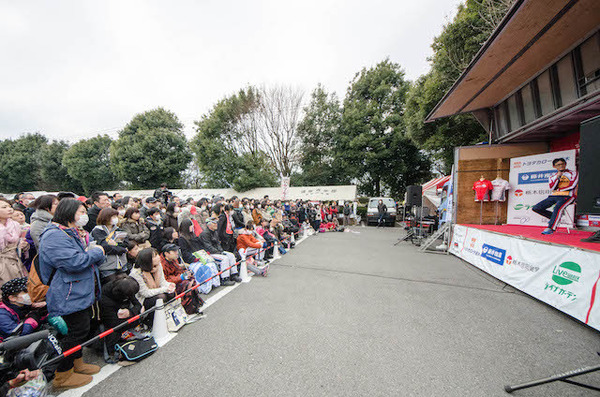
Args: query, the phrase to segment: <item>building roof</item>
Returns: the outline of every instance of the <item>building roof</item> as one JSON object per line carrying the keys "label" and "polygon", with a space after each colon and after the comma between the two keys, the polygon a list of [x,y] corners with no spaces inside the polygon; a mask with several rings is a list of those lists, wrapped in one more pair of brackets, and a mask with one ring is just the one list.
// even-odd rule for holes
{"label": "building roof", "polygon": [[426,121],[492,107],[500,102],[516,89],[600,27],[600,0],[517,0],[505,17],[460,77],[427,117]]}

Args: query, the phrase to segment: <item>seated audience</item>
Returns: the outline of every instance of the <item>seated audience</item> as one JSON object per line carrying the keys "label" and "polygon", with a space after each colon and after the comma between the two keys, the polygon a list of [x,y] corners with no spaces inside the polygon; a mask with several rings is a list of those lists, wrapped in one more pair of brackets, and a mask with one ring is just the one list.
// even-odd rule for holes
{"label": "seated audience", "polygon": [[127,232],[129,240],[135,241],[146,248],[150,247],[149,239],[150,235],[150,232],[144,221],[141,217],[140,210],[134,207],[131,207],[126,210],[124,217],[125,218],[121,226],[122,229]]}
{"label": "seated audience", "polygon": [[[176,285],[176,294],[179,294],[193,287],[196,283],[194,276],[180,260],[179,251],[179,247],[174,244],[168,244],[163,247],[163,251],[160,257],[163,270],[166,281]],[[185,294],[182,298],[181,302],[187,314],[195,314],[200,312],[200,308],[204,303],[199,295],[199,291],[196,289]]]}
{"label": "seated audience", "polygon": [[23,323],[22,328],[15,334],[19,335],[28,335],[40,327],[42,318],[46,315],[44,308],[45,304],[38,305],[38,308],[32,307],[32,302],[27,292],[27,277],[21,277],[9,281],[0,288],[2,292],[2,300],[0,304],[0,340],[12,335],[22,321]]}
{"label": "seated audience", "polygon": [[164,227],[162,222],[161,211],[157,208],[151,208],[148,212],[148,216],[145,221],[150,233],[149,241],[152,247],[158,250],[161,248],[160,245],[164,237],[163,235]]}
{"label": "seated audience", "polygon": [[[154,248],[145,248],[138,253],[136,262],[136,266],[129,275],[139,283],[139,290],[137,294],[138,299],[146,310],[154,307],[158,299],[162,299],[164,304],[175,296],[175,284],[166,281],[164,275],[159,254]],[[151,327],[153,323],[154,312],[146,317],[144,322]]]}
{"label": "seated audience", "polygon": [[180,212],[180,208],[178,204],[174,202],[170,202],[167,206],[165,215],[164,228],[171,227],[177,231],[179,230],[178,219],[178,215]]}
{"label": "seated audience", "polygon": [[[140,314],[142,306],[136,297],[140,287],[137,281],[131,277],[125,276],[120,276],[106,283],[102,288],[102,295],[100,301],[100,307],[101,319],[105,329],[113,328],[132,317]],[[109,335],[104,339],[109,354],[115,352],[115,345],[119,340],[122,333],[125,329]],[[133,322],[129,328],[133,327],[137,324]]]}

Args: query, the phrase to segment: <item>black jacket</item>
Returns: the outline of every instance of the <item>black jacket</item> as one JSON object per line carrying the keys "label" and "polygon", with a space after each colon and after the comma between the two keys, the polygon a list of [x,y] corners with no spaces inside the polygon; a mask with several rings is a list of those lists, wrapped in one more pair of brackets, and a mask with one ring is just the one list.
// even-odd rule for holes
{"label": "black jacket", "polygon": [[194,237],[189,240],[183,237],[179,237],[177,244],[180,248],[181,253],[181,257],[185,263],[191,264],[199,260],[193,255],[193,253],[198,251],[204,249],[204,247],[199,237]]}
{"label": "black jacket", "polygon": [[164,222],[164,228],[171,227],[173,227],[178,233],[179,231],[179,227],[177,217],[173,214],[167,213]]}
{"label": "black jacket", "polygon": [[224,251],[220,243],[217,231],[211,231],[208,227],[200,234],[199,239],[201,243],[202,249],[206,250],[210,254],[220,254]]}
{"label": "black jacket", "polygon": [[386,205],[382,203],[378,205],[378,210],[379,214],[383,214],[387,213],[387,209],[388,210]]}
{"label": "black jacket", "polygon": [[[120,297],[116,297],[113,291],[114,287],[114,281],[110,281],[103,286],[100,301],[100,315],[102,323],[107,330],[120,324],[127,319],[119,319],[117,314],[120,309],[129,309],[131,316],[139,315],[142,306],[135,296],[127,297],[124,299]],[[114,346],[120,338],[121,332],[117,332],[107,336],[105,340],[109,352],[114,352]],[[135,322],[131,327],[135,326]]]}
{"label": "black jacket", "polygon": [[84,226],[84,229],[90,233],[96,225],[97,216],[101,210],[101,208],[100,208],[94,204],[88,211],[88,215],[89,219],[88,223]]}
{"label": "black jacket", "polygon": [[160,251],[162,242],[164,238],[164,228],[162,223],[156,223],[150,216],[146,220],[146,224],[150,231],[149,241],[152,247]]}
{"label": "black jacket", "polygon": [[237,228],[241,228],[245,227],[244,221],[244,217],[241,209],[235,209],[232,216],[234,224],[233,227],[237,229]]}

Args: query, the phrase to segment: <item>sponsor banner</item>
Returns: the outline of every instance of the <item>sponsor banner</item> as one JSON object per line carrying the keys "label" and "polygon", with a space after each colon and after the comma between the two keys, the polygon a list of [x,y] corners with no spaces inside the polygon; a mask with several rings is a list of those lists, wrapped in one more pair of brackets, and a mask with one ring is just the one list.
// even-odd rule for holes
{"label": "sponsor banner", "polygon": [[577,217],[577,226],[580,227],[600,227],[600,216],[592,215],[581,215]]}
{"label": "sponsor banner", "polygon": [[507,236],[461,225],[455,225],[450,252],[493,276],[579,320],[600,331],[600,292],[600,253],[596,253],[574,249],[566,246],[562,247]]}
{"label": "sponsor banner", "polygon": [[[509,191],[508,198],[508,210],[507,223],[540,226],[548,226],[548,219],[537,214],[531,210],[533,206],[547,197],[552,193],[549,187],[548,178],[556,172],[551,163],[556,158],[565,158],[569,169],[576,171],[575,158],[576,150],[565,150],[567,151],[554,152],[522,157],[512,158],[510,168],[509,183],[513,190]],[[565,212],[571,217],[563,216],[559,226],[573,226],[571,221],[574,217],[574,206],[570,205]]]}

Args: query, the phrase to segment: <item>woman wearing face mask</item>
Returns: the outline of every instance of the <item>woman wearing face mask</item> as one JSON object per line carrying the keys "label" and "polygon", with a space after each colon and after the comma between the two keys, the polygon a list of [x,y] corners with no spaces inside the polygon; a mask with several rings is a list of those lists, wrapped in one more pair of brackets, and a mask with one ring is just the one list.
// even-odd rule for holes
{"label": "woman wearing face mask", "polygon": [[161,211],[157,208],[151,208],[147,213],[146,224],[150,232],[149,240],[152,247],[158,250],[161,248],[161,243],[164,237],[164,227],[162,222]]}
{"label": "woman wearing face mask", "polygon": [[252,219],[255,225],[260,225],[262,220],[261,208],[261,204],[255,202],[254,207],[252,210]]}
{"label": "woman wearing face mask", "polygon": [[124,273],[127,268],[127,259],[126,255],[127,251],[128,243],[127,233],[118,228],[118,212],[111,208],[104,208],[99,212],[95,226],[91,233],[92,239],[105,250],[106,260],[100,266],[99,270],[102,284],[112,281],[119,273]]}
{"label": "woman wearing face mask", "polygon": [[0,267],[2,270],[0,273],[0,286],[11,279],[27,276],[26,270],[22,264],[20,256],[18,251],[24,251],[29,249],[29,245],[22,236],[21,225],[12,219],[14,211],[8,200],[0,197]]}
{"label": "woman wearing face mask", "polygon": [[177,232],[179,229],[178,220],[178,216],[180,212],[180,207],[176,202],[172,202],[167,205],[166,210],[166,214],[164,224],[163,224],[165,228],[170,227],[174,228]]}
{"label": "woman wearing face mask", "polygon": [[41,320],[45,315],[44,304],[39,308],[32,308],[32,304],[31,299],[27,292],[27,278],[23,277],[8,281],[1,287],[2,295],[2,300],[0,304],[0,337],[5,338],[11,335],[12,331],[23,321],[23,328],[19,335],[26,335],[35,331],[41,324]]}
{"label": "woman wearing face mask", "polygon": [[[50,316],[62,316],[68,328],[68,334],[60,341],[63,351],[70,349],[85,341],[90,331],[90,322],[92,315],[92,307],[100,295],[100,280],[98,267],[105,259],[103,247],[99,246],[87,248],[77,229],[87,224],[88,217],[82,202],[66,198],[59,202],[52,221],[40,236],[40,262],[41,278],[49,287],[46,297],[48,311]],[[53,385],[57,388],[75,388],[90,383],[93,379],[91,375],[99,372],[100,367],[83,363],[81,350],[67,357],[59,363]]]}

